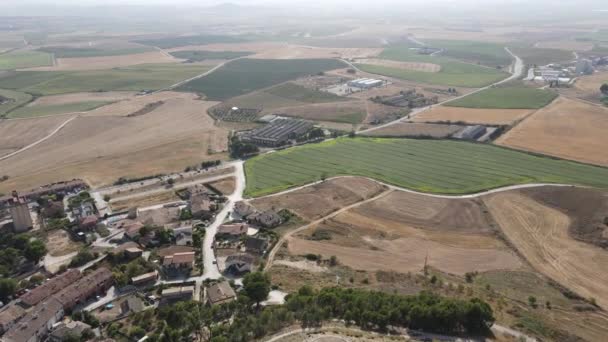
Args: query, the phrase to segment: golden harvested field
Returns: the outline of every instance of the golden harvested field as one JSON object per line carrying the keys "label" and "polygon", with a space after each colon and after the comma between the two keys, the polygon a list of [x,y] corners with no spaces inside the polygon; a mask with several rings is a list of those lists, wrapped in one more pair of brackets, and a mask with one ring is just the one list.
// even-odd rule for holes
{"label": "golden harvested field", "polygon": [[[2,190],[32,187],[50,182],[82,177],[94,186],[110,183],[122,176],[139,176],[172,171],[181,171],[185,166],[197,164],[206,159],[224,159],[227,146],[227,131],[213,125],[213,121],[206,113],[207,108],[216,103],[195,100],[191,94],[191,98],[178,97],[165,100],[163,104],[147,114],[135,117],[115,116],[119,114],[95,116],[90,114],[76,118],[46,142],[0,162],[0,168],[12,178],[1,184]],[[208,156],[208,150],[220,153]],[[126,110],[122,115],[130,113]]]}
{"label": "golden harvested field", "polygon": [[[185,103],[192,101],[193,104],[198,97],[199,96],[189,93],[166,91],[144,96],[139,96],[131,97],[116,103],[101,107],[87,113],[86,116],[126,116],[143,109],[146,105],[161,101],[165,102],[170,101],[181,101]],[[210,102],[197,102],[214,105],[218,103],[214,102]]]}
{"label": "golden harvested field", "polygon": [[260,210],[274,209],[288,209],[292,211],[302,218],[308,220],[312,220],[320,218],[329,214],[341,208],[374,196],[385,190],[385,187],[374,181],[359,177],[339,177],[341,178],[332,179],[291,192],[281,195],[264,197],[251,201],[251,204]]}
{"label": "golden harvested field", "polygon": [[117,101],[127,99],[135,96],[136,92],[91,92],[89,93],[76,93],[56,95],[46,96],[40,97],[27,105],[27,107],[40,106],[48,106],[59,105],[92,101]]}
{"label": "golden harvested field", "polygon": [[441,70],[441,66],[436,64],[419,62],[402,62],[380,59],[358,59],[357,63],[369,64],[401,69],[418,71],[429,72],[438,72]]}
{"label": "golden harvested field", "polygon": [[22,148],[48,135],[72,116],[59,115],[41,118],[4,120],[0,120],[0,156],[7,154]]}
{"label": "golden harvested field", "polygon": [[369,136],[398,137],[406,137],[429,136],[437,138],[442,138],[450,136],[463,128],[463,126],[456,125],[438,124],[417,123],[405,122],[399,122],[392,125],[365,133],[362,135]]}
{"label": "golden harvested field", "polygon": [[416,122],[438,122],[442,121],[459,122],[463,122],[471,124],[482,124],[505,125],[509,125],[522,118],[534,112],[534,110],[520,109],[491,109],[467,108],[440,106],[439,105],[420,113],[412,119]]}
{"label": "golden harvested field", "polygon": [[[327,258],[335,254],[341,264],[359,270],[374,271],[379,270],[399,272],[403,273],[420,271],[423,267],[428,254],[428,265],[447,273],[462,274],[472,271],[482,271],[498,269],[518,269],[523,266],[518,257],[496,238],[478,200],[450,200],[396,191],[381,198],[346,211],[288,239],[288,249],[291,255],[319,254]],[[314,232],[323,232],[330,236],[329,240],[314,241]]]}
{"label": "golden harvested field", "polygon": [[600,71],[602,72],[597,72],[591,75],[579,76],[573,86],[569,88],[563,88],[559,89],[560,94],[565,96],[578,98],[584,100],[594,102],[600,104],[600,100],[602,96],[599,90],[601,85],[608,82],[608,71]]}
{"label": "golden harvested field", "polygon": [[601,165],[608,166],[608,134],[608,108],[563,98],[559,98],[550,105],[536,112],[497,140],[497,144],[520,149],[542,153],[573,160]]}
{"label": "golden harvested field", "polygon": [[30,71],[34,70],[39,71],[62,71],[85,70],[99,70],[116,68],[142,64],[167,63],[175,63],[179,61],[170,55],[160,51],[149,52],[127,55],[77,58],[60,58],[56,59],[55,65],[46,67],[41,67],[25,69]]}
{"label": "golden harvested field", "polygon": [[509,192],[488,196],[484,200],[494,218],[506,236],[511,242],[535,269],[585,298],[595,298],[598,304],[603,307],[608,306],[608,274],[604,271],[608,261],[608,252],[592,245],[574,240],[568,233],[570,220],[568,216],[557,210],[543,205],[517,192]]}

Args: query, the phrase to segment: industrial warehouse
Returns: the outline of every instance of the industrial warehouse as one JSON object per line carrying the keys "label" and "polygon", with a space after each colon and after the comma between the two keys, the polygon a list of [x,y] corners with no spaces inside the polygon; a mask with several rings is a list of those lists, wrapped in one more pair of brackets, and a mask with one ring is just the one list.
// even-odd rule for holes
{"label": "industrial warehouse", "polygon": [[291,140],[297,139],[307,133],[313,126],[313,122],[303,120],[278,117],[263,127],[255,129],[248,133],[242,136],[242,140],[248,142],[258,145],[263,146],[273,147],[285,145]]}
{"label": "industrial warehouse", "polygon": [[348,82],[348,86],[363,89],[367,89],[382,86],[385,82],[382,80],[366,78],[362,78],[360,79],[356,79]]}

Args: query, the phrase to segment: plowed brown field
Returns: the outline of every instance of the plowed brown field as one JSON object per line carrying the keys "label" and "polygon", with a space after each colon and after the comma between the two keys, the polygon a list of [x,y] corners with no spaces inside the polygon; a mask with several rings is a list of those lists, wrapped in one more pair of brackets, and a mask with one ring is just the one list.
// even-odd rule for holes
{"label": "plowed brown field", "polygon": [[509,192],[489,196],[484,199],[490,211],[506,236],[535,269],[559,283],[586,298],[595,298],[600,306],[604,307],[608,306],[608,275],[605,269],[608,264],[608,252],[600,248],[573,239],[568,233],[570,219],[563,213],[555,209],[543,205],[517,192]]}
{"label": "plowed brown field", "polygon": [[536,112],[497,140],[497,144],[551,155],[573,160],[601,165],[608,166],[608,133],[608,108],[589,104],[569,99],[559,98],[550,105]]}

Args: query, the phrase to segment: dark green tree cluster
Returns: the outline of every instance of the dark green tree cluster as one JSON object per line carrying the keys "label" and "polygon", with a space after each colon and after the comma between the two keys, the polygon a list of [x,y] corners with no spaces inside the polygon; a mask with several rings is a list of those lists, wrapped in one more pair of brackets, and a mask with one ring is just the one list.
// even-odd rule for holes
{"label": "dark green tree cluster", "polygon": [[205,161],[201,163],[201,168],[206,170],[207,169],[211,167],[218,166],[221,164],[221,160],[214,160],[210,161]]}
{"label": "dark green tree cluster", "polygon": [[21,262],[24,258],[28,261],[36,263],[46,254],[47,250],[43,241],[37,239],[33,239],[29,234],[21,234],[5,233],[0,236],[0,276],[9,276],[16,273]]}
{"label": "dark green tree cluster", "polygon": [[241,141],[236,137],[231,140],[230,147],[230,156],[235,159],[252,156],[259,152],[259,148],[255,145],[250,143],[246,143]]}
{"label": "dark green tree cluster", "polygon": [[116,266],[112,268],[112,271],[115,283],[119,287],[127,285],[132,278],[146,273],[153,272],[155,269],[154,264],[148,261],[143,258],[138,258],[126,263],[115,263]]}
{"label": "dark green tree cluster", "polygon": [[71,261],[69,265],[69,267],[79,267],[84,265],[91,261],[95,260],[99,255],[97,254],[99,253],[93,253],[90,251],[86,249],[81,249],[77,254]]}

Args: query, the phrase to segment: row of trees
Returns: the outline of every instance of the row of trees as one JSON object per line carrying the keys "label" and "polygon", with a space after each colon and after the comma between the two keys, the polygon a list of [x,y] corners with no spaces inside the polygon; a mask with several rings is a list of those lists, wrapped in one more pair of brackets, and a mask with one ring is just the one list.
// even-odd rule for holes
{"label": "row of trees", "polygon": [[449,334],[485,334],[495,321],[491,307],[480,299],[463,300],[447,298],[426,292],[411,296],[405,296],[358,289],[328,288],[316,291],[309,287],[303,287],[296,293],[289,295],[285,304],[280,306],[262,307],[258,303],[266,298],[270,290],[270,280],[267,275],[260,273],[251,273],[243,280],[244,289],[239,295],[238,300],[221,306],[207,307],[191,302],[184,302],[159,309],[154,320],[133,317],[133,323],[139,326],[140,330],[132,332],[150,331],[155,326],[155,331],[151,336],[151,341],[176,341],[192,334],[208,330],[210,342],[224,342],[229,341],[240,342],[251,341],[276,332],[283,328],[298,322],[304,327],[320,326],[322,322],[334,319],[340,319],[364,329],[386,331],[391,327],[404,327]]}

